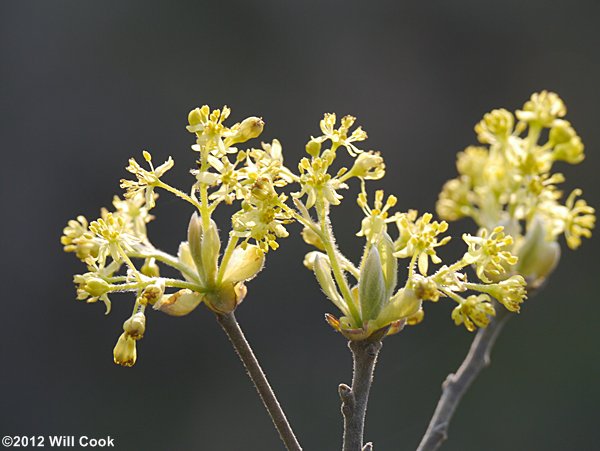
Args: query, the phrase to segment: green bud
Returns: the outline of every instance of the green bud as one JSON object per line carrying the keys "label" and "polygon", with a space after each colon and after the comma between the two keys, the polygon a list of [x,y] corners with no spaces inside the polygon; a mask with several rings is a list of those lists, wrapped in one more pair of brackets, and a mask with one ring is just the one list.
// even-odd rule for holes
{"label": "green bud", "polygon": [[191,110],[189,114],[188,115],[188,122],[190,126],[196,125],[201,123],[201,117],[202,117],[201,113],[200,108],[196,108],[192,110]]}
{"label": "green bud", "polygon": [[188,227],[188,236],[189,252],[202,282],[206,282],[206,276],[202,262],[201,247],[202,249],[202,227],[201,220],[196,211],[194,212],[190,220]]}
{"label": "green bud", "polygon": [[85,286],[85,291],[94,297],[98,297],[106,293],[110,289],[110,285],[102,279],[98,277],[94,277],[87,280]]}
{"label": "green bud", "polygon": [[210,286],[216,282],[216,277],[218,266],[218,260],[221,244],[216,223],[211,218],[208,228],[203,231],[202,241],[201,250],[200,248],[202,266],[206,278],[205,280],[206,284]]}
{"label": "green bud", "polygon": [[172,316],[185,316],[195,309],[204,299],[204,295],[187,289],[183,289],[171,295],[165,295],[157,302],[153,305],[153,309],[158,310]]}
{"label": "green bud", "polygon": [[127,367],[131,367],[135,364],[137,356],[136,347],[136,343],[134,339],[125,332],[120,335],[120,336],[115,347],[114,346],[113,354],[114,362],[119,365]]}
{"label": "green bud", "polygon": [[146,258],[144,264],[141,269],[141,273],[149,277],[159,277],[160,275],[160,269],[159,267],[156,263],[154,258]]}
{"label": "green bud", "polygon": [[385,283],[386,291],[385,300],[389,299],[392,295],[397,285],[397,269],[398,271],[397,259],[393,256],[394,250],[394,245],[390,236],[385,232],[383,232],[377,246],[381,262],[381,266]]}
{"label": "green bud", "polygon": [[310,155],[316,158],[319,154],[321,149],[321,143],[315,139],[313,137],[306,145],[306,152]]}
{"label": "green bud", "polygon": [[202,131],[204,127],[202,124],[203,119],[203,114],[200,108],[192,109],[188,115],[188,121],[189,125],[186,128],[189,132],[194,133]]}
{"label": "green bud", "polygon": [[362,322],[366,324],[368,320],[375,319],[378,315],[387,299],[386,297],[387,291],[379,254],[375,246],[370,246],[366,251],[368,254],[361,268],[359,282],[359,301],[361,309]]}
{"label": "green bud", "polygon": [[519,259],[517,266],[514,270],[524,276],[530,288],[536,288],[540,286],[556,267],[560,259],[561,252],[559,244],[555,240],[549,241],[546,238],[546,226],[542,218],[536,217],[533,221],[528,230],[516,253]]}

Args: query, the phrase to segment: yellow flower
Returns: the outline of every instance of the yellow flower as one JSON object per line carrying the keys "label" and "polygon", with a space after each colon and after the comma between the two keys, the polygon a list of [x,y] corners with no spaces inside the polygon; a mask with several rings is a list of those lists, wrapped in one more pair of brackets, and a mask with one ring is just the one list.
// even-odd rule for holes
{"label": "yellow flower", "polygon": [[130,159],[126,170],[136,176],[137,181],[121,179],[121,188],[126,189],[125,197],[129,199],[138,195],[138,193],[144,192],[145,196],[145,204],[149,210],[155,206],[154,187],[160,182],[160,178],[170,169],[174,166],[174,161],[170,156],[168,160],[156,168],[152,165],[151,156],[148,152],[144,151],[143,154],[145,160],[149,163],[151,170],[147,171],[140,166],[134,158]]}
{"label": "yellow flower", "polygon": [[509,278],[496,283],[486,285],[480,284],[465,284],[468,288],[489,294],[502,304],[509,311],[518,313],[520,310],[520,306],[526,298],[527,300],[526,289],[527,284],[522,275],[514,275]]}
{"label": "yellow flower", "polygon": [[352,177],[357,177],[368,180],[380,180],[385,174],[385,163],[379,152],[370,151],[359,154],[355,160],[354,164],[350,170],[344,175],[344,179],[346,180]]}
{"label": "yellow flower", "polygon": [[411,215],[406,214],[397,216],[396,222],[400,235],[399,239],[394,243],[396,251],[394,255],[399,258],[403,258],[412,257],[418,261],[419,271],[425,276],[427,272],[429,258],[435,264],[441,263],[441,259],[437,255],[436,248],[447,244],[451,237],[445,237],[438,241],[438,235],[445,232],[448,228],[448,223],[444,222],[432,221],[433,215],[430,213],[425,213],[415,221],[412,219]]}
{"label": "yellow flower", "polygon": [[590,238],[592,234],[591,230],[595,227],[595,209],[587,204],[584,199],[575,199],[583,193],[580,189],[575,189],[569,196],[565,204],[566,210],[562,210],[564,213],[564,223],[565,235],[568,246],[572,249],[577,249],[581,244],[581,237]]}
{"label": "yellow flower", "polygon": [[363,211],[366,217],[362,221],[361,229],[356,236],[365,236],[368,241],[372,243],[378,241],[380,236],[387,231],[387,223],[396,222],[396,216],[389,217],[388,213],[389,209],[395,206],[397,202],[397,198],[392,195],[388,196],[385,205],[383,204],[384,190],[377,190],[375,194],[374,207],[370,208],[367,202],[367,194],[363,186],[361,191],[358,196],[357,202]]}
{"label": "yellow flower", "polygon": [[336,115],[333,113],[326,113],[320,123],[320,127],[323,134],[322,138],[320,140],[321,142],[327,139],[331,140],[335,147],[341,146],[346,148],[349,154],[354,157],[363,151],[358,148],[352,143],[367,140],[367,133],[360,127],[356,128],[348,137],[348,134],[356,119],[355,117],[348,115],[343,117],[339,128],[335,129],[336,121]]}
{"label": "yellow flower", "polygon": [[251,190],[251,194],[242,204],[242,209],[234,214],[232,218],[233,234],[238,237],[255,240],[260,249],[267,253],[269,249],[278,249],[277,238],[283,238],[290,235],[283,225],[291,221],[291,214],[281,206],[286,200],[284,193],[278,196],[269,180],[265,178],[257,181]]}
{"label": "yellow flower", "polygon": [[532,94],[530,100],[525,103],[522,110],[517,111],[516,115],[519,120],[535,124],[542,127],[549,127],[553,125],[556,119],[566,115],[566,108],[563,102],[557,94],[553,92],[544,91]]}
{"label": "yellow flower", "polygon": [[105,218],[100,218],[89,225],[90,232],[98,239],[99,245],[98,256],[93,260],[102,268],[105,266],[107,257],[110,256],[115,262],[119,262],[123,261],[123,253],[133,252],[133,246],[139,243],[140,239],[127,232],[126,221],[121,217],[114,216],[112,213],[108,213]]}
{"label": "yellow flower", "polygon": [[562,160],[572,164],[577,164],[584,160],[584,146],[579,137],[568,121],[556,119],[549,135],[549,142],[554,148],[552,156],[556,160]]}
{"label": "yellow flower", "polygon": [[512,133],[514,124],[514,118],[511,112],[504,109],[495,109],[490,112],[485,114],[483,120],[478,123],[475,128],[479,141],[488,144],[492,144],[505,142]]}
{"label": "yellow flower", "polygon": [[515,265],[519,259],[508,251],[513,243],[513,238],[504,234],[504,227],[498,226],[490,234],[487,229],[481,229],[479,236],[472,236],[468,234],[463,234],[463,239],[468,245],[468,250],[464,257],[465,261],[476,266],[476,272],[478,277],[483,281],[489,283],[491,282],[488,276],[498,276],[506,271],[505,265]]}
{"label": "yellow flower", "polygon": [[75,252],[77,258],[85,262],[89,257],[96,258],[98,254],[99,247],[99,243],[92,235],[88,233],[88,222],[85,217],[80,215],[74,220],[69,220],[67,225],[63,230],[63,235],[61,238],[61,243],[63,244],[65,252]]}
{"label": "yellow flower", "polygon": [[462,301],[453,311],[451,316],[456,325],[464,324],[468,331],[473,332],[478,327],[482,328],[488,326],[490,319],[490,317],[495,316],[495,310],[490,301],[490,297],[484,294],[479,295],[472,295]]}

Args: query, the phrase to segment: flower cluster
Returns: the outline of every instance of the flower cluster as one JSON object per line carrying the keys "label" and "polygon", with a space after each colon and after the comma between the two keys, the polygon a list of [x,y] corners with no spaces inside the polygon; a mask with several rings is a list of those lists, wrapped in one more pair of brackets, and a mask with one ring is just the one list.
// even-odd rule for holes
{"label": "flower cluster", "polygon": [[[447,182],[441,191],[437,205],[437,213],[446,220],[454,220],[464,217],[471,217],[479,227],[491,230],[502,225],[513,238],[503,244],[505,250],[519,257],[519,261],[511,271],[523,275],[532,289],[538,287],[555,267],[560,256],[560,249],[557,242],[559,236],[564,234],[568,246],[572,249],[579,248],[583,238],[589,238],[595,223],[595,210],[579,197],[583,191],[574,189],[562,205],[562,193],[557,186],[565,179],[561,173],[553,172],[555,161],[578,165],[584,158],[584,147],[579,137],[569,122],[563,119],[566,114],[566,108],[563,102],[555,93],[543,91],[533,94],[523,107],[514,114],[504,109],[498,109],[487,113],[475,127],[478,139],[484,146],[470,146],[458,154],[457,161],[458,177]],[[507,267],[501,262],[495,262],[496,267]],[[469,246],[478,246],[474,241]]]}
{"label": "flower cluster", "polygon": [[[125,191],[124,199],[115,196],[112,211],[102,208],[100,217],[90,223],[82,215],[68,222],[61,239],[65,252],[72,252],[87,265],[87,272],[73,277],[77,288],[77,299],[89,302],[103,301],[109,314],[111,303],[109,296],[117,292],[134,292],[135,300],[132,315],[123,325],[123,331],[114,349],[114,362],[124,366],[134,365],[137,356],[136,343],[143,337],[146,326],[146,306],[174,316],[186,315],[202,303],[217,314],[225,314],[233,311],[246,296],[245,282],[253,278],[263,267],[266,252],[279,246],[277,240],[288,235],[285,225],[292,219],[291,209],[285,205],[286,196],[276,190],[295,180],[295,176],[284,166],[281,145],[277,140],[259,147],[240,150],[234,146],[260,136],[265,125],[260,118],[251,117],[231,126],[224,124],[231,111],[227,108],[211,110],[207,105],[190,111],[187,129],[197,138],[191,149],[198,153],[197,167],[191,171],[194,178],[191,189],[182,191],[166,183],[162,178],[175,165],[172,157],[155,168],[149,151],[141,153],[148,169],[132,158],[126,169],[134,176],[134,180],[121,180],[121,186]],[[147,225],[154,217],[149,213],[155,205],[160,188],[188,202],[194,209],[188,228],[187,240],[180,244],[177,255],[171,255],[156,248],[147,235]],[[212,215],[219,203],[232,204],[239,201],[239,210],[232,214],[232,227],[227,244],[221,256],[221,239]],[[161,277],[160,265],[172,267],[179,272],[180,278]]]}
{"label": "flower cluster", "polygon": [[[422,301],[436,301],[441,297],[450,298],[458,304],[452,315],[456,324],[463,324],[470,330],[487,325],[496,311],[490,301],[493,296],[510,311],[518,311],[520,304],[526,298],[524,278],[515,276],[499,283],[488,278],[506,271],[505,267],[515,264],[517,258],[505,249],[509,240],[499,228],[476,237],[466,235],[464,239],[469,247],[462,259],[450,265],[443,265],[433,275],[428,275],[430,262],[438,266],[442,261],[436,250],[450,241],[450,237],[441,235],[448,230],[448,223],[435,221],[429,212],[419,216],[415,210],[391,213],[397,202],[395,195],[385,198],[383,190],[376,191],[373,203],[369,204],[365,180],[381,179],[385,173],[385,165],[379,153],[360,150],[354,143],[366,139],[366,133],[360,128],[350,133],[355,118],[346,115],[339,128],[335,129],[335,115],[327,114],[321,122],[322,135],[309,141],[305,149],[311,158],[302,158],[299,167],[301,174],[294,179],[302,185],[300,191],[294,194],[298,212],[294,217],[305,226],[302,235],[306,242],[319,249],[306,254],[304,265],[313,271],[326,297],[343,313],[340,319],[328,313],[325,318],[333,328],[352,340],[361,340],[397,333],[407,324],[418,324],[424,317]],[[357,201],[365,216],[357,235],[366,239],[361,264],[357,267],[344,256],[336,245],[329,218],[330,206],[339,204],[342,198],[340,190],[347,187],[347,180],[358,177],[361,188]],[[332,167],[340,147],[345,147],[354,161],[350,169],[343,167],[335,171]],[[398,284],[398,261],[402,259],[408,259],[408,273],[403,285]],[[481,283],[469,283],[465,270],[474,265]],[[397,238],[393,239],[387,231],[391,224],[396,224]],[[462,296],[466,292],[479,292],[479,295]],[[313,207],[316,214],[316,221],[309,212]],[[323,149],[327,141],[330,145]]]}

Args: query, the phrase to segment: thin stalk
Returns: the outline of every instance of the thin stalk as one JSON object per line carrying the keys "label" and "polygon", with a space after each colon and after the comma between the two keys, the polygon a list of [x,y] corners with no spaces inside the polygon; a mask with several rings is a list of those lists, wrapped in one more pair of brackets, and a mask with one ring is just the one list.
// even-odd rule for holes
{"label": "thin stalk", "polygon": [[228,314],[217,314],[217,320],[227,335],[235,350],[242,362],[245,368],[273,422],[287,450],[292,451],[301,451],[302,449],[296,438],[292,429],[261,367],[243,333],[235,317],[233,312]]}
{"label": "thin stalk", "polygon": [[201,206],[196,199],[194,199],[178,189],[171,186],[159,180],[155,186],[163,189],[188,202],[199,210],[201,209]]}
{"label": "thin stalk", "polygon": [[321,237],[324,248],[329,258],[333,274],[336,282],[347,305],[351,315],[356,324],[361,324],[361,317],[347,282],[342,271],[338,261],[338,252],[334,243],[334,239],[329,225],[322,194],[320,192],[316,201],[316,208],[320,226],[321,226]]}
{"label": "thin stalk", "polygon": [[449,374],[442,386],[443,391],[432,418],[419,446],[417,451],[433,451],[439,449],[443,442],[447,439],[449,424],[462,398],[480,372],[490,364],[490,353],[505,323],[513,314],[501,307],[496,309],[496,316],[492,318],[487,327],[479,330],[471,345],[469,352],[456,373]]}
{"label": "thin stalk", "polygon": [[342,403],[341,411],[344,419],[343,451],[360,451],[364,449],[371,449],[369,444],[363,445],[364,427],[369,394],[377,358],[382,346],[382,340],[349,341],[348,345],[352,352],[353,360],[353,378],[351,387],[345,384],[339,384],[339,393]]}

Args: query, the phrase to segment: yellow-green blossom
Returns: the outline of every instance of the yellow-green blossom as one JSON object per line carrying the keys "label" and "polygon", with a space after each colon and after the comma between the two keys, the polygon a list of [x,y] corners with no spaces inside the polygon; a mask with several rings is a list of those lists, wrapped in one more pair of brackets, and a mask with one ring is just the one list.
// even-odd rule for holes
{"label": "yellow-green blossom", "polygon": [[[109,293],[133,292],[135,301],[133,312],[123,325],[123,332],[114,349],[114,362],[124,366],[133,366],[137,357],[136,343],[146,332],[145,308],[150,304],[155,310],[174,316],[185,316],[202,304],[218,314],[229,314],[242,302],[247,292],[246,283],[263,268],[266,250],[278,248],[277,239],[288,236],[284,226],[294,213],[285,203],[287,196],[275,190],[299,178],[284,166],[281,146],[277,139],[258,148],[241,150],[233,146],[257,137],[263,132],[264,123],[261,118],[251,116],[229,127],[225,122],[231,111],[226,107],[216,111],[204,106],[190,111],[187,129],[197,137],[191,148],[199,154],[192,173],[195,177],[188,189],[181,190],[166,183],[161,178],[174,164],[172,158],[155,168],[149,153],[144,151],[143,156],[150,169],[145,169],[133,158],[129,160],[128,171],[136,176],[134,180],[121,180],[121,187],[126,190],[124,200],[116,196],[113,201],[114,212],[102,208],[100,218],[90,223],[82,216],[68,222],[60,239],[66,252],[73,252],[87,264],[88,272],[74,277],[78,299],[90,302],[103,301],[110,311]],[[194,209],[188,228],[187,241],[181,242],[176,256],[156,249],[148,236],[147,225],[153,218],[149,211],[155,206],[159,188],[187,201]],[[222,246],[220,233],[212,215],[219,203],[231,204],[240,201],[240,210],[232,215],[232,227],[227,244]],[[179,275],[172,278],[160,277],[163,264]]]}
{"label": "yellow-green blossom", "polygon": [[155,203],[154,189],[160,181],[160,179],[167,171],[173,167],[174,163],[173,159],[169,156],[168,160],[156,168],[153,166],[150,152],[144,151],[143,156],[146,161],[150,166],[150,171],[143,169],[134,158],[131,158],[127,167],[127,171],[135,175],[137,179],[136,181],[121,179],[121,188],[126,189],[125,198],[132,198],[136,196],[141,192],[144,192],[145,198],[145,204],[149,210],[154,207]]}
{"label": "yellow-green blossom", "polygon": [[[380,178],[384,172],[383,159],[376,153],[349,153],[357,158],[349,171],[343,167],[333,176],[330,168],[337,157],[334,146],[324,149],[322,145],[328,135],[333,142],[338,139],[333,130],[334,117],[327,114],[322,124],[325,136],[311,139],[306,147],[309,157],[300,161],[300,176],[295,179],[301,186],[301,191],[295,194],[298,213],[295,217],[303,226],[302,236],[306,242],[320,250],[310,252],[305,256],[304,265],[315,273],[316,278],[325,295],[343,314],[338,318],[330,313],[326,315],[327,323],[350,340],[363,340],[374,335],[379,337],[400,332],[405,325],[419,324],[424,318],[423,302],[449,298],[460,305],[452,315],[457,324],[463,323],[472,331],[476,326],[485,327],[494,311],[487,294],[462,296],[463,292],[493,293],[509,310],[518,310],[519,305],[525,298],[525,279],[516,277],[496,284],[487,275],[501,272],[496,265],[513,265],[518,259],[503,247],[510,245],[510,239],[505,237],[501,228],[492,232],[483,231],[479,237],[465,237],[470,248],[459,261],[440,267],[433,275],[427,275],[430,261],[437,265],[443,262],[436,252],[451,239],[441,236],[449,227],[445,221],[434,221],[432,213],[424,213],[420,218],[415,210],[391,214],[389,210],[397,204],[397,198],[392,195],[384,202],[383,190],[376,190],[372,207],[367,200],[366,180]],[[360,264],[356,267],[337,249],[329,217],[329,206],[339,204],[342,198],[336,190],[347,187],[345,182],[354,177],[361,179],[361,189],[357,202],[365,215],[358,236],[366,239]],[[460,164],[473,177],[479,175],[474,158],[485,159],[488,153],[485,149],[473,148]],[[496,124],[488,124],[485,133],[499,135],[506,140],[512,129],[512,124],[502,112]],[[398,259],[410,259],[408,275],[403,285],[398,286]],[[471,265],[475,266],[482,283],[468,283],[466,271]],[[395,240],[390,237],[387,225],[392,222],[397,224],[398,235]],[[309,211],[314,207],[316,215],[316,221]],[[306,204],[298,199],[307,194]],[[468,198],[462,202],[468,207]]]}
{"label": "yellow-green blossom", "polygon": [[484,294],[472,295],[462,301],[452,312],[452,318],[456,325],[464,324],[465,327],[471,332],[477,329],[486,327],[489,323],[491,317],[495,316],[496,312],[491,302],[490,297]]}
{"label": "yellow-green blossom", "polygon": [[339,128],[336,128],[336,115],[333,113],[326,113],[320,123],[320,127],[323,135],[315,140],[322,142],[329,139],[335,147],[341,146],[346,148],[348,152],[351,156],[355,157],[363,151],[357,147],[352,143],[367,140],[367,134],[360,126],[353,130],[351,134],[348,133],[356,121],[355,117],[348,115],[343,117]]}
{"label": "yellow-green blossom", "polygon": [[468,250],[465,259],[468,263],[476,265],[476,271],[479,278],[486,282],[490,283],[489,277],[496,277],[506,271],[505,265],[515,265],[519,258],[511,254],[509,250],[513,242],[513,238],[504,234],[502,226],[498,226],[490,234],[487,229],[481,229],[479,236],[472,236],[468,234],[463,234],[463,239],[468,245]]}
{"label": "yellow-green blossom", "polygon": [[[504,243],[505,250],[512,250],[516,256],[527,257],[511,271],[519,271],[533,288],[539,286],[557,264],[560,253],[555,241],[564,234],[568,246],[574,250],[582,244],[582,238],[590,238],[595,224],[595,210],[582,199],[576,199],[583,193],[579,188],[573,191],[562,204],[562,192],[558,185],[566,180],[561,172],[553,172],[556,161],[577,164],[584,160],[584,145],[571,124],[562,118],[566,115],[566,107],[558,95],[552,92],[544,91],[534,94],[515,115],[503,109],[490,111],[475,128],[480,142],[488,147],[469,147],[457,157],[458,177],[447,182],[441,191],[437,205],[437,213],[446,220],[456,220],[462,217],[471,217],[480,228],[491,230],[502,225],[513,238],[513,243]],[[505,263],[497,261],[491,266],[501,273]],[[478,270],[481,275],[487,276],[480,263]],[[535,228],[544,228],[539,232],[531,233]]]}
{"label": "yellow-green blossom", "polygon": [[359,206],[363,211],[365,215],[361,225],[361,229],[356,235],[362,237],[364,235],[369,242],[374,243],[378,241],[380,236],[387,231],[387,224],[396,221],[396,215],[390,217],[388,213],[389,209],[395,206],[397,202],[397,198],[391,194],[383,205],[384,190],[376,190],[373,208],[369,207],[367,200],[367,194],[363,185],[360,194],[358,195],[357,202]]}

